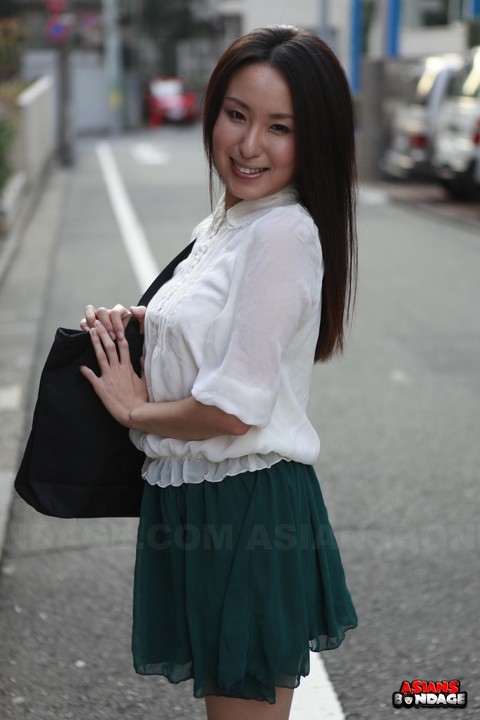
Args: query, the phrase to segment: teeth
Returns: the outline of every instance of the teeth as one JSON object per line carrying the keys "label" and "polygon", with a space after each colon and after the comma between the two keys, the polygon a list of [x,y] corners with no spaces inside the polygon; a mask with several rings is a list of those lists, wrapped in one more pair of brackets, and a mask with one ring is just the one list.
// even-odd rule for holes
{"label": "teeth", "polygon": [[262,170],[264,169],[255,169],[242,167],[240,166],[236,163],[234,163],[237,170],[242,173],[245,174],[250,175],[259,174],[264,171]]}

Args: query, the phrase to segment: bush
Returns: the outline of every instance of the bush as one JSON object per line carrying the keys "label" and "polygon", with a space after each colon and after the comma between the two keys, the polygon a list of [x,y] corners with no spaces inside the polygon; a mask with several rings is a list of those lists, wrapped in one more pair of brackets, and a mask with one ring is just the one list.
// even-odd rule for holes
{"label": "bush", "polygon": [[0,80],[7,80],[18,75],[20,67],[21,51],[26,38],[26,34],[22,24],[17,18],[8,18],[6,19],[0,19]]}
{"label": "bush", "polygon": [[11,171],[9,155],[14,135],[14,131],[12,123],[6,118],[0,118],[0,193],[7,181]]}

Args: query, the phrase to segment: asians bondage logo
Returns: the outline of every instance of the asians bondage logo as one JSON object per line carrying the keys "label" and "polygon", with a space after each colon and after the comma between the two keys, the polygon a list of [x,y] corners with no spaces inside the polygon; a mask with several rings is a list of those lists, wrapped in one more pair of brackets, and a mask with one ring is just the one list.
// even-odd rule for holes
{"label": "asians bondage logo", "polygon": [[398,692],[393,692],[392,701],[394,708],[409,707],[439,707],[462,708],[467,707],[467,692],[461,690],[461,684],[458,679],[443,681],[427,681],[418,679],[411,681],[403,681]]}

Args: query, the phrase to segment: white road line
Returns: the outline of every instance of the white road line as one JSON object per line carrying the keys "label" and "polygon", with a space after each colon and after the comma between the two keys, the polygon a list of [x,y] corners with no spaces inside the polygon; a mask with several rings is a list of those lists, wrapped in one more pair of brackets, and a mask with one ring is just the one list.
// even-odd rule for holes
{"label": "white road line", "polygon": [[159,269],[149,245],[143,229],[133,208],[121,177],[110,145],[106,142],[97,143],[96,150],[105,183],[120,232],[141,292],[148,286],[159,273]]}
{"label": "white road line", "polygon": [[407,385],[411,384],[411,379],[409,375],[402,370],[398,369],[394,369],[390,371],[389,376],[391,381],[399,384],[403,384]]}
{"label": "white road line", "polygon": [[[137,216],[134,211],[119,172],[111,149],[108,143],[102,142],[97,145],[96,149],[105,182],[120,231],[129,257],[141,290],[145,289],[159,272],[157,265]],[[344,720],[345,717],[322,660],[318,653],[311,653],[311,671],[308,677],[302,679],[299,688],[295,689],[290,720]]]}
{"label": "white road line", "polygon": [[345,716],[333,686],[330,681],[321,656],[317,653],[310,653],[310,662],[311,668],[309,676],[302,679],[299,686],[295,691],[289,720],[344,720]]}
{"label": "white road line", "polygon": [[13,385],[5,386],[0,386],[0,411],[15,411],[20,408],[22,400],[22,387],[18,383]]}
{"label": "white road line", "polygon": [[384,190],[370,186],[366,185],[362,185],[359,189],[359,193],[358,198],[360,203],[366,205],[383,205],[388,203],[388,194]]}
{"label": "white road line", "polygon": [[171,158],[167,153],[150,143],[143,142],[134,144],[129,149],[130,153],[139,164],[150,166],[166,165]]}

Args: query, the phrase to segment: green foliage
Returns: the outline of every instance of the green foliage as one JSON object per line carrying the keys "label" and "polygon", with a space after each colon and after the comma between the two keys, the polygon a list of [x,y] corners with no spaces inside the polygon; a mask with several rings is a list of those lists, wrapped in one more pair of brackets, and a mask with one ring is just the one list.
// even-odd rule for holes
{"label": "green foliage", "polygon": [[5,19],[0,19],[0,80],[6,80],[11,78],[18,74],[20,66],[21,52],[26,36],[24,28],[21,22],[14,18],[9,18]]}
{"label": "green foliage", "polygon": [[12,145],[14,136],[14,131],[12,123],[6,118],[0,118],[0,192],[2,191],[11,171],[9,160],[10,149]]}

